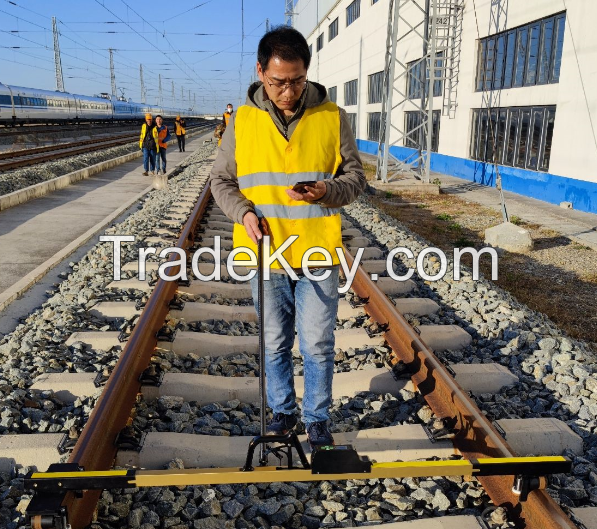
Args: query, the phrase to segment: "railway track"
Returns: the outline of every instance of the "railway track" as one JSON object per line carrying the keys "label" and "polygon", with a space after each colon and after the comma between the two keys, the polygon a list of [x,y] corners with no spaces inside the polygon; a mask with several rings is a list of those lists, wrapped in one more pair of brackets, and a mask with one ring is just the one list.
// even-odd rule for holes
{"label": "railway track", "polygon": [[[135,133],[113,139],[99,138],[35,148],[4,152],[0,153],[0,172],[11,170],[71,156],[119,146],[138,141],[139,134]],[[202,127],[207,128],[210,126],[204,125],[199,125],[195,127],[189,127],[189,132]]]}
{"label": "railway track", "polygon": [[[139,120],[123,125],[119,122],[111,122],[113,123],[100,122],[92,124],[84,123],[76,125],[54,124],[56,125],[27,125],[15,127],[7,126],[0,127],[0,139],[6,137],[11,137],[30,134],[36,134],[72,132],[92,132],[104,129],[109,129],[126,127],[128,128],[137,127]],[[169,126],[174,126],[174,121],[166,123]]]}
{"label": "railway track", "polygon": [[[81,350],[94,351],[98,371],[44,375],[31,388],[39,392],[52,392],[69,402],[85,399],[97,391],[96,384],[104,387],[81,433],[73,436],[68,460],[90,471],[128,465],[159,469],[177,458],[183,466],[239,466],[243,461],[250,436],[258,433],[255,403],[258,397],[256,381],[256,316],[251,305],[249,284],[234,282],[223,268],[223,282],[153,282],[158,263],[148,263],[150,279],[144,283],[130,277],[108,284],[106,297],[89,311],[95,320],[105,324],[102,331],[82,331],[71,334],[64,343],[74,354],[69,370],[75,370]],[[471,342],[460,326],[420,325],[414,330],[399,313],[426,315],[438,309],[430,300],[406,297],[415,284],[384,277],[384,252],[372,246],[359,228],[343,220],[346,257],[350,265],[358,247],[367,247],[350,293],[340,302],[334,395],[336,419],[343,428],[335,433],[337,443],[350,442],[364,455],[383,460],[451,457],[460,453],[468,458],[510,457],[516,454],[432,351],[455,350]],[[210,166],[202,164],[195,179],[179,191],[165,218],[143,242],[159,248],[175,245],[188,251],[211,245],[216,234],[224,238],[222,257],[228,256],[232,225],[210,201],[210,189],[205,185]],[[511,492],[512,478],[479,478],[494,504],[508,506],[510,519],[529,528],[576,527],[545,491],[534,491],[522,506]],[[415,517],[415,504],[386,492],[386,506],[360,513],[358,503],[352,509],[355,522],[387,521],[389,507]],[[89,490],[80,498],[68,496],[69,519],[75,529],[89,524],[100,494]],[[449,425],[453,435],[432,443],[414,417],[389,422],[382,412],[407,406],[402,414],[420,415],[420,422],[430,424],[432,433]],[[206,259],[197,264],[202,274],[209,274],[215,266]],[[130,259],[122,268],[128,276],[135,275],[138,266]],[[183,416],[194,414],[202,421],[189,427],[189,419]],[[114,349],[125,347],[112,369]],[[355,486],[357,490],[376,486],[363,481]],[[312,522],[318,510],[311,507],[306,517]],[[36,457],[42,460],[43,444],[39,442]],[[338,500],[325,503],[331,509],[337,509]],[[227,422],[216,413],[236,416]],[[357,424],[341,422],[342,413]],[[162,431],[165,423],[174,425],[173,431]],[[141,430],[151,429],[141,443]],[[369,274],[379,274],[378,282],[372,282]],[[214,498],[205,496],[202,501],[208,505]],[[459,382],[467,388],[467,379],[461,376]],[[247,366],[242,373],[233,366]],[[57,445],[55,437],[44,442]],[[452,373],[464,373],[452,365]],[[179,273],[175,266],[169,274]],[[297,375],[301,374],[299,357]]]}

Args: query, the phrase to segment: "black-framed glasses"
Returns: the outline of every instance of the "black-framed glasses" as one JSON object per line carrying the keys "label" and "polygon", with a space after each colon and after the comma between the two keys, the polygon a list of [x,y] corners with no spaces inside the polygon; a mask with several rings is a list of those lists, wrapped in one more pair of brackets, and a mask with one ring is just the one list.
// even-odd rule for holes
{"label": "black-framed glasses", "polygon": [[282,92],[289,88],[293,90],[302,90],[306,87],[308,79],[300,80],[295,81],[288,83],[277,81],[272,81],[264,72],[263,74],[268,83],[271,88],[275,88]]}

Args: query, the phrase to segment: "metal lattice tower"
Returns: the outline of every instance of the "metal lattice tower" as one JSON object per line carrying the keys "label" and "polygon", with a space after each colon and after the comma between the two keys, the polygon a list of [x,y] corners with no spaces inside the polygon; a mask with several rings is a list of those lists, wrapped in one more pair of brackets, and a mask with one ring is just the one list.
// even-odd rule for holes
{"label": "metal lattice tower", "polygon": [[115,73],[113,57],[113,49],[109,47],[109,55],[110,69],[111,87],[112,95],[115,99],[117,96],[117,90],[115,78]]}
{"label": "metal lattice tower", "polygon": [[158,77],[158,83],[159,103],[160,108],[163,104],[163,100],[162,83],[161,74],[159,74]]}
{"label": "metal lattice tower", "polygon": [[144,105],[146,102],[146,94],[144,82],[143,73],[143,67],[141,63],[140,66],[140,83],[141,97],[141,101]]}
{"label": "metal lattice tower", "polygon": [[270,30],[270,22],[269,18],[266,18],[266,32],[267,34]]}
{"label": "metal lattice tower", "polygon": [[[501,175],[497,161],[497,152],[496,146],[498,142],[497,133],[498,124],[492,113],[491,108],[500,108],[501,90],[494,90],[493,83],[493,79],[484,79],[482,85],[482,95],[481,112],[486,112],[489,132],[487,141],[492,143],[493,161],[496,179],[496,187],[500,193],[502,218],[504,222],[509,222],[509,217],[503,192]],[[491,0],[489,25],[487,34],[490,35],[505,31],[507,27],[508,0]],[[488,46],[487,53],[487,61],[495,61],[497,51],[495,45],[491,50]]]}
{"label": "metal lattice tower", "polygon": [[175,89],[174,82],[173,80],[172,83],[172,100],[175,105],[176,102]]}
{"label": "metal lattice tower", "polygon": [[56,89],[61,92],[64,92],[64,83],[61,62],[61,58],[59,44],[59,35],[56,21],[56,17],[52,17],[52,27],[53,31],[54,51],[55,67],[56,83]]}
{"label": "metal lattice tower", "polygon": [[286,0],[285,3],[285,11],[284,15],[286,20],[286,25],[291,27],[293,26],[294,18],[294,5],[295,1],[293,0]]}
{"label": "metal lattice tower", "polygon": [[184,101],[184,86],[181,86],[181,99],[183,103]]}
{"label": "metal lattice tower", "polygon": [[[390,0],[386,49],[386,62],[383,79],[381,120],[378,147],[377,169],[376,178],[388,182],[388,174],[406,173],[429,182],[431,153],[433,144],[434,93],[438,82],[443,85],[442,98],[442,109],[444,113],[451,111],[453,117],[456,103],[455,98],[458,69],[455,65],[455,59],[459,61],[460,42],[456,39],[458,23],[462,16],[462,0]],[[418,41],[422,48],[422,57],[408,65],[399,54],[399,49],[416,47]],[[389,152],[392,146],[405,146],[413,148],[413,153],[400,160]],[[397,112],[415,112],[416,126],[407,132],[406,113],[402,119],[397,119]]]}

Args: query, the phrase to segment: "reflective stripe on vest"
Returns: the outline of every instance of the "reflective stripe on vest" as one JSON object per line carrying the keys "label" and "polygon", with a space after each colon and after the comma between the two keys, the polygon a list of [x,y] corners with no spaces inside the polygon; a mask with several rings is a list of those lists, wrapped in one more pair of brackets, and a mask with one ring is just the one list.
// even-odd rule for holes
{"label": "reflective stripe on vest", "polygon": [[[238,109],[235,120],[236,158],[239,189],[254,204],[257,215],[267,219],[271,235],[271,252],[275,251],[293,234],[299,238],[282,254],[291,267],[299,269],[302,265],[303,254],[312,247],[322,247],[332,256],[332,261],[320,265],[340,264],[335,248],[342,248],[340,210],[290,199],[285,191],[293,187],[297,182],[313,180],[320,181],[333,178],[341,162],[340,147],[340,119],[338,106],[330,102],[305,111],[289,141],[284,138],[267,112],[253,107],[243,106]],[[234,247],[247,247],[257,254],[256,247],[247,235],[244,226],[235,223],[233,235]],[[325,255],[316,252],[309,257],[310,261],[322,261]],[[282,268],[277,261],[272,264],[272,268]],[[241,261],[247,256],[239,255],[236,260]]]}

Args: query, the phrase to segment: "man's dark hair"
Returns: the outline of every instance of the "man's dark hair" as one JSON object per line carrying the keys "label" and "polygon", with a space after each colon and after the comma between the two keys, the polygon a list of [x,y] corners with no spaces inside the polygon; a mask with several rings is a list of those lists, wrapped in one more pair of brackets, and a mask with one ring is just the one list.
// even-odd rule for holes
{"label": "man's dark hair", "polygon": [[157,116],[156,114],[156,120],[158,117],[163,119],[163,117],[162,116],[158,114]]}
{"label": "man's dark hair", "polygon": [[287,26],[277,26],[265,34],[260,41],[258,47],[258,61],[265,72],[271,58],[276,56],[285,61],[292,62],[302,60],[306,69],[309,67],[311,58],[307,42],[303,35],[295,29]]}
{"label": "man's dark hair", "polygon": [[230,103],[228,103],[227,106],[234,106]]}

